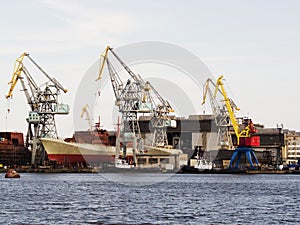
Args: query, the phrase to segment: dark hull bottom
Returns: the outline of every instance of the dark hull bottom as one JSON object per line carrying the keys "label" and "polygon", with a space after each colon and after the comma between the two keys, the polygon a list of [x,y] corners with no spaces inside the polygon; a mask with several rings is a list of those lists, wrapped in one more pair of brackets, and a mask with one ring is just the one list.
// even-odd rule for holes
{"label": "dark hull bottom", "polygon": [[200,170],[193,167],[187,166],[183,166],[178,173],[205,173],[210,172],[213,170],[203,169],[205,170]]}
{"label": "dark hull bottom", "polygon": [[235,169],[224,169],[218,170],[214,169],[210,170],[206,169],[207,170],[199,170],[193,167],[187,166],[183,166],[178,172],[178,173],[187,174],[203,174],[201,173],[210,174],[237,174],[246,173],[246,171],[245,170]]}
{"label": "dark hull bottom", "polygon": [[115,167],[112,165],[105,165],[107,166],[103,166],[98,172],[109,173],[160,173],[163,171],[159,168],[119,168]]}
{"label": "dark hull bottom", "polygon": [[48,154],[48,159],[54,161],[55,161],[59,164],[64,164],[83,163],[113,163],[115,159],[114,160],[114,156],[110,155],[90,155],[72,154],[67,154],[69,155],[63,154]]}
{"label": "dark hull bottom", "polygon": [[11,176],[7,175],[5,175],[5,178],[20,178],[20,177],[19,173],[18,175]]}

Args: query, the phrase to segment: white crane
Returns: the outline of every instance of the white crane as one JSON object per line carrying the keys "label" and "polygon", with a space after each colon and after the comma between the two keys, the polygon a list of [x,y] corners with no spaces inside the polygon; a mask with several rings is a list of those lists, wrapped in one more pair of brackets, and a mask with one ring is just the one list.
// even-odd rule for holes
{"label": "white crane", "polygon": [[[143,152],[144,146],[140,131],[138,120],[138,113],[147,113],[151,115],[151,120],[154,131],[152,146],[163,147],[168,144],[166,131],[168,126],[170,126],[170,122],[169,113],[174,111],[168,102],[168,101],[161,97],[159,94],[149,82],[144,80],[138,75],[133,72],[120,58],[109,45],[101,56],[102,61],[100,67],[98,80],[102,78],[103,69],[106,62],[115,96],[115,105],[119,107],[119,111],[122,115],[121,120],[120,134],[117,140],[117,148],[118,148],[122,142],[122,146],[123,157],[126,158],[126,149],[128,143],[132,143],[134,158],[136,151]],[[108,58],[108,52],[111,52],[112,54],[127,72],[131,76],[124,84]],[[116,160],[119,155],[117,149]]]}
{"label": "white crane", "polygon": [[[218,89],[216,89],[217,86],[209,77],[204,84],[202,105],[206,103],[207,94],[208,95],[211,107],[214,117],[216,125],[218,129],[217,142],[219,148],[228,149],[234,149],[230,131],[229,129],[230,127],[230,118],[224,101],[222,100],[220,102],[220,97],[222,98],[222,92]],[[230,100],[230,104],[232,105],[234,109],[238,110],[238,108],[237,108],[232,100]]]}

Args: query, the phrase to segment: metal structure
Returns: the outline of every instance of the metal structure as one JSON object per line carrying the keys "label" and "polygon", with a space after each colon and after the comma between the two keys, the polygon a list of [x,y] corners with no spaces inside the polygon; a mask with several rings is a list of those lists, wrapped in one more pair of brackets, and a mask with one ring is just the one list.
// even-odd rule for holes
{"label": "metal structure", "polygon": [[249,120],[247,125],[245,126],[243,123],[244,127],[245,128],[241,129],[240,130],[240,125],[235,115],[235,111],[239,109],[228,96],[225,90],[224,85],[222,80],[224,76],[220,76],[217,80],[214,96],[215,98],[219,90],[222,94],[223,98],[230,120],[232,126],[234,130],[235,134],[237,138],[237,145],[240,145],[240,139],[242,138],[246,138],[250,137],[252,133],[256,133],[256,129],[253,124],[251,120]]}
{"label": "metal structure", "polygon": [[[166,129],[171,123],[169,113],[174,111],[167,100],[163,99],[155,89],[148,81],[144,81],[141,77],[133,72],[121,59],[113,50],[109,45],[101,56],[99,75],[97,80],[101,79],[104,66],[106,62],[115,97],[115,105],[118,106],[121,117],[121,123],[120,132],[117,141],[116,161],[118,159],[120,151],[118,149],[121,143],[122,148],[123,158],[126,158],[126,149],[129,143],[132,144],[134,160],[135,163],[135,155],[137,151],[143,153],[144,149],[143,140],[141,136],[138,120],[138,114],[143,113],[143,114],[148,113],[151,117],[151,122],[154,132],[152,146],[161,147],[168,145]],[[124,84],[117,72],[114,68],[108,57],[109,51],[113,55],[129,75],[129,79]]]}
{"label": "metal structure", "polygon": [[90,131],[91,130],[93,130],[92,120],[90,116],[89,109],[89,107],[87,103],[82,109],[80,116],[82,119],[85,113],[86,117],[87,122],[88,121]]}
{"label": "metal structure", "polygon": [[[252,150],[251,135],[254,133],[256,133],[256,129],[253,124],[251,120],[251,119],[246,120],[248,124],[239,124],[237,119],[235,115],[235,110],[239,110],[238,109],[231,99],[228,96],[225,90],[224,85],[222,80],[224,76],[220,76],[217,80],[215,87],[214,98],[215,98],[218,92],[221,92],[223,97],[223,101],[224,101],[231,124],[234,130],[235,134],[237,138],[237,142],[238,148],[236,148],[233,154],[231,159],[229,168],[232,168],[233,166],[234,161],[236,160],[235,168],[238,168],[239,163],[242,155],[243,154],[245,153],[250,164],[250,169],[255,169],[252,159],[253,157],[258,167],[258,161],[253,149]],[[243,126],[241,130],[240,126]]]}
{"label": "metal structure", "polygon": [[[217,88],[216,84],[209,78],[208,78],[204,85],[203,94],[203,98],[202,105],[206,103],[207,94],[208,95],[210,103],[214,117],[216,125],[218,128],[217,143],[220,149],[230,149],[230,150],[234,148],[231,135],[229,128],[230,128],[230,118],[224,101],[220,101],[218,96],[217,95],[223,96],[222,92],[218,89]],[[235,104],[231,99],[229,99],[232,109],[239,110]],[[215,90],[217,90],[216,94],[214,94]]]}
{"label": "metal structure", "polygon": [[[59,82],[55,78],[51,78],[29,55],[29,54],[25,52],[16,60],[12,77],[10,84],[10,89],[6,97],[7,99],[12,98],[12,93],[19,79],[27,100],[27,102],[30,107],[29,115],[27,119],[28,127],[25,145],[31,149],[32,153],[32,157],[31,164],[43,164],[45,159],[45,151],[38,138],[46,137],[53,138],[58,138],[55,120],[55,115],[60,114],[69,114],[69,106],[58,102],[58,98],[60,94],[60,91],[67,92]],[[39,86],[37,84],[23,63],[25,57],[47,78],[47,82]],[[24,78],[28,81],[26,85]]]}

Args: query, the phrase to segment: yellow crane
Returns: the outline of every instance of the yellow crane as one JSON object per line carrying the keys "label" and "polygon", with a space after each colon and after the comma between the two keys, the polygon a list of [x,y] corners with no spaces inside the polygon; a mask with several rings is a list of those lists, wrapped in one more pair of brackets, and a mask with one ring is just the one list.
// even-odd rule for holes
{"label": "yellow crane", "polygon": [[[235,115],[235,110],[240,110],[228,96],[225,90],[223,81],[223,76],[220,76],[217,80],[215,85],[214,98],[216,98],[217,92],[221,93],[227,112],[229,118],[234,131],[237,138],[237,142],[238,148],[236,148],[232,156],[229,167],[232,170],[234,162],[235,164],[235,169],[237,169],[241,158],[242,154],[246,154],[246,156],[250,164],[250,169],[256,169],[253,164],[252,159],[254,159],[258,168],[259,164],[257,158],[251,146],[259,146],[259,136],[251,137],[251,134],[256,133],[256,129],[250,119],[244,120],[247,122],[241,125],[240,125]],[[204,95],[204,103],[207,92],[205,90]],[[240,126],[244,126],[241,129]]]}
{"label": "yellow crane", "polygon": [[15,62],[13,75],[11,81],[7,84],[11,84],[11,86],[7,95],[6,94],[6,98],[11,98],[12,96],[13,91],[16,85],[19,78],[21,78],[21,76],[23,69],[23,63],[24,57],[28,55],[28,53],[24,52],[21,56],[17,58]]}
{"label": "yellow crane", "polygon": [[223,79],[223,75],[217,79],[215,92],[214,95],[215,97],[217,93],[220,88],[221,94],[222,92],[224,102],[226,106],[229,116],[230,120],[237,138],[237,144],[240,145],[240,138],[247,138],[251,136],[251,133],[256,133],[256,130],[250,118],[248,121],[248,124],[241,130],[240,131],[240,126],[237,119],[235,115],[235,110],[239,110],[239,109],[228,96],[225,90],[224,85],[222,79]]}
{"label": "yellow crane", "polygon": [[108,57],[108,53],[111,48],[110,46],[107,46],[105,50],[100,56],[100,67],[98,76],[96,80],[97,81],[102,79],[102,75],[105,64],[106,61]]}
{"label": "yellow crane", "polygon": [[[224,101],[220,101],[220,99],[223,99],[223,93],[219,90],[221,89],[216,89],[217,84],[216,86],[215,82],[208,78],[204,85],[203,94],[203,100],[202,104],[203,106],[206,102],[207,95],[209,98],[211,107],[214,117],[215,123],[218,129],[217,140],[217,144],[220,149],[232,149],[234,148],[231,135],[229,128],[230,124],[230,120]],[[236,106],[232,100],[230,100],[230,105],[231,103],[232,108],[238,110]],[[217,92],[218,93],[213,93],[217,90]]]}
{"label": "yellow crane", "polygon": [[[52,83],[56,88],[61,90],[65,93],[67,93],[68,90],[64,88],[63,87],[55,78],[51,78],[34,60],[30,57],[29,53],[25,52],[22,55],[16,59],[14,67],[14,70],[11,81],[7,84],[11,85],[8,93],[6,96],[6,98],[11,98],[12,96],[13,91],[19,79],[20,80],[22,81],[22,72],[25,73],[27,80],[28,78],[29,85],[33,85],[34,88],[38,88],[36,84],[31,76],[25,67],[23,63],[24,58],[27,57]],[[26,90],[24,89],[24,91],[28,91]]]}
{"label": "yellow crane", "polygon": [[89,112],[89,108],[88,104],[85,104],[83,108],[82,109],[80,117],[83,118],[84,114],[86,114],[86,118],[88,122],[90,129],[91,130],[93,130],[93,126],[91,120]]}
{"label": "yellow crane", "polygon": [[[19,79],[27,100],[27,102],[30,107],[29,116],[25,119],[28,123],[28,128],[26,138],[26,147],[30,147],[32,151],[32,164],[43,164],[45,157],[45,151],[38,139],[46,137],[51,138],[58,138],[58,136],[55,121],[55,115],[59,114],[61,115],[65,115],[69,113],[69,106],[65,104],[59,103],[60,91],[67,92],[67,91],[55,78],[51,78],[30,56],[28,53],[24,52],[21,56],[17,58],[15,62],[13,74],[10,83],[9,81],[10,88],[6,97],[8,99],[12,98],[13,92]],[[46,82],[39,86],[34,80],[33,77],[24,64],[26,58],[47,78]],[[41,153],[41,156],[36,157],[36,153]],[[28,81],[25,83],[24,78]]]}

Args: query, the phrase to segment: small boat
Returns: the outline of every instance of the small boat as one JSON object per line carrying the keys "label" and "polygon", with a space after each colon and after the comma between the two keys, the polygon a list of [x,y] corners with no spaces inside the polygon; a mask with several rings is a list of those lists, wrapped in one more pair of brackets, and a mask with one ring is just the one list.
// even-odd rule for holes
{"label": "small boat", "polygon": [[123,159],[119,159],[117,160],[116,160],[115,164],[105,165],[103,168],[103,172],[114,173],[130,173],[135,171],[136,169],[135,165],[132,164],[127,162],[128,161]]}
{"label": "small boat", "polygon": [[200,159],[197,159],[195,164],[193,166],[189,166],[185,165],[180,169],[179,173],[200,173],[213,172],[217,172],[213,170],[213,164],[211,162],[207,162],[207,160],[203,158],[198,158]]}
{"label": "small boat", "polygon": [[198,170],[199,171],[210,170],[214,167],[213,166],[211,162],[207,162],[207,160],[201,157],[202,158],[197,159],[196,164],[195,163],[194,168]]}
{"label": "small boat", "polygon": [[133,164],[129,164],[126,160],[120,159],[118,159],[115,165],[116,168],[125,169],[131,169],[135,167]]}
{"label": "small boat", "polygon": [[116,164],[105,165],[102,167],[100,172],[109,173],[161,173],[162,171],[162,169],[158,167],[138,167],[136,166],[131,162],[128,163],[127,160],[122,159],[118,159],[115,163]]}
{"label": "small boat", "polygon": [[5,177],[6,178],[20,178],[20,176],[14,169],[10,169],[6,172]]}
{"label": "small boat", "polygon": [[190,164],[189,166],[187,165],[182,166],[179,172],[180,173],[199,173],[216,172],[213,168],[213,163],[209,161],[204,157],[203,156],[203,152],[201,157],[200,150],[201,149],[195,149],[195,152],[197,152],[197,154],[194,159],[190,159]]}

